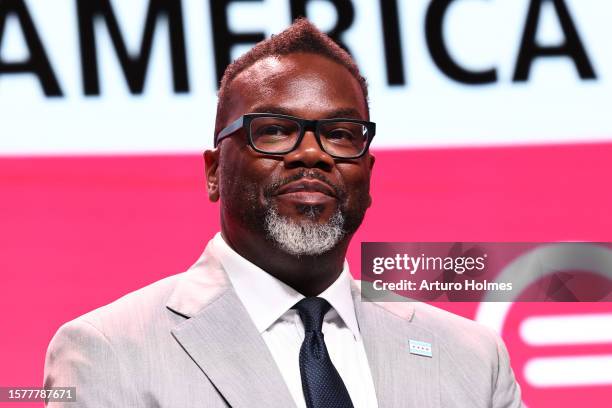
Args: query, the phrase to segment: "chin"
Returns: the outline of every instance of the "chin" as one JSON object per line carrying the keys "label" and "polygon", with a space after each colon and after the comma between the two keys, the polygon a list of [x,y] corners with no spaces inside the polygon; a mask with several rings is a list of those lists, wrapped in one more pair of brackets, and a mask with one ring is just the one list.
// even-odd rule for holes
{"label": "chin", "polygon": [[268,211],[265,218],[265,226],[267,237],[274,242],[281,249],[294,256],[309,256],[320,255],[330,251],[336,247],[346,235],[344,227],[345,219],[342,213],[338,208],[326,221],[317,211],[307,210],[299,222],[289,217],[280,214],[272,206]]}
{"label": "chin", "polygon": [[336,214],[337,210],[331,211],[323,206],[313,205],[301,205],[297,207],[297,212],[301,215],[300,219],[300,223],[304,222],[307,223],[328,223],[332,217]]}

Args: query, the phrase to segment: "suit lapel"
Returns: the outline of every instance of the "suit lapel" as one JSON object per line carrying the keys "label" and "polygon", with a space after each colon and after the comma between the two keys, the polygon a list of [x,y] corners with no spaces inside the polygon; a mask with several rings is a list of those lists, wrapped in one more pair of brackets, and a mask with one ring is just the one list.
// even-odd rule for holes
{"label": "suit lapel", "polygon": [[[172,334],[192,359],[220,392],[231,407],[240,408],[262,405],[273,408],[296,407],[294,402],[270,352],[240,300],[229,283],[223,268],[208,247],[201,258],[183,277],[168,300],[167,307],[188,319],[172,329]],[[439,374],[439,354],[437,342],[433,335],[410,322],[414,311],[414,303],[379,303],[362,301],[359,288],[353,284],[353,298],[358,322],[376,391],[379,408],[408,407],[440,408]],[[433,357],[426,357],[410,353],[409,340],[431,343]]]}
{"label": "suit lapel", "polygon": [[200,259],[184,276],[170,297],[166,307],[188,318],[170,331],[174,337],[213,384],[230,406],[236,408],[249,408],[255,405],[276,408],[295,407],[294,401],[270,352],[244,306],[229,283],[226,275],[218,261],[210,252],[209,245]]}
{"label": "suit lapel", "polygon": [[270,407],[293,407],[294,403],[285,383],[266,345],[234,291],[228,291],[203,311],[171,331],[194,361],[204,372],[230,405],[235,408],[250,407],[261,404]]}
{"label": "suit lapel", "polygon": [[[414,309],[414,303],[378,303],[362,301],[357,291],[354,290],[354,302],[358,321],[376,391],[379,408],[403,407],[436,408],[440,407],[439,372],[439,355],[437,341],[430,332],[421,329],[410,323]],[[430,343],[432,348],[432,358],[410,353],[410,340]]]}

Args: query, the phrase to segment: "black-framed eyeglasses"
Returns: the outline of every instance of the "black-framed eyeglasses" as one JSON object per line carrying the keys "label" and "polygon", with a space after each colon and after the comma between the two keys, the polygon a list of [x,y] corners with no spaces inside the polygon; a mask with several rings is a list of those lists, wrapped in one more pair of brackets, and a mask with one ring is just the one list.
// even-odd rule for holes
{"label": "black-framed eyeglasses", "polygon": [[340,159],[357,159],[365,154],[375,134],[375,123],[361,120],[342,118],[315,120],[308,120],[287,115],[264,113],[249,113],[243,115],[216,134],[214,146],[240,129],[244,129],[250,146],[256,151],[263,154],[284,155],[296,149],[301,142],[307,130],[313,131],[320,148],[332,157]]}

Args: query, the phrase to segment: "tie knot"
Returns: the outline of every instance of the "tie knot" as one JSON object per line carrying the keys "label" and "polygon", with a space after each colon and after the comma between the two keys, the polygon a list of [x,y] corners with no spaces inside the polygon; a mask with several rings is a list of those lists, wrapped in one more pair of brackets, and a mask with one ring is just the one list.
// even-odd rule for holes
{"label": "tie knot", "polygon": [[303,323],[306,332],[315,331],[321,331],[323,322],[324,315],[330,310],[331,306],[325,299],[317,297],[307,297],[298,302],[298,303],[292,307],[297,310]]}

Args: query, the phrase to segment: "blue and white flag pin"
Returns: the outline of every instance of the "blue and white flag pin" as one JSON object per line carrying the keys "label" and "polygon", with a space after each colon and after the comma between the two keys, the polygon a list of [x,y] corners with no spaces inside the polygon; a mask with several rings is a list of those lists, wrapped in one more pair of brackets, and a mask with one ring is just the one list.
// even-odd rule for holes
{"label": "blue and white flag pin", "polygon": [[414,340],[410,339],[409,342],[409,349],[411,354],[413,354],[432,358],[432,348],[430,343],[419,341]]}

